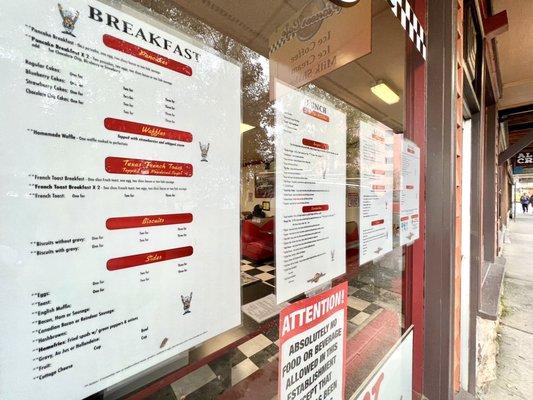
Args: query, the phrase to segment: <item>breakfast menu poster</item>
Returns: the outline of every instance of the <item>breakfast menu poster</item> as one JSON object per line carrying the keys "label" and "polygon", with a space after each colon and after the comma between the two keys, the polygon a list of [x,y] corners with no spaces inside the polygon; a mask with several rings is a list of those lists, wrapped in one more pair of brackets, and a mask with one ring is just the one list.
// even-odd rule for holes
{"label": "breakfast menu poster", "polygon": [[0,13],[4,25],[0,37],[2,63],[0,120],[2,124],[0,214],[2,222],[0,236],[0,398],[7,400],[33,398],[37,392],[42,399],[82,398],[140,372],[233,327],[240,323],[239,251],[240,67],[180,34],[143,17],[132,10],[116,9],[95,1],[29,1],[4,3]]}
{"label": "breakfast menu poster", "polygon": [[290,87],[278,81],[276,91],[278,97],[276,101],[276,231],[277,300],[279,304],[325,283],[345,272],[346,226],[346,114],[326,103]]}

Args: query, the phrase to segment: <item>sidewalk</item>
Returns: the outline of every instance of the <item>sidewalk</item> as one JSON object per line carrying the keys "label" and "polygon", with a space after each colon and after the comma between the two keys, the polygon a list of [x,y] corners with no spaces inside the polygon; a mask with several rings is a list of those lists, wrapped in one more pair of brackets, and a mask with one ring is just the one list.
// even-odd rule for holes
{"label": "sidewalk", "polygon": [[503,308],[500,331],[501,335],[500,351],[497,361],[498,365],[497,380],[492,383],[483,400],[495,400],[518,399],[529,400],[533,398],[533,214],[524,214],[517,208],[517,218],[509,222],[510,243],[505,244],[503,254],[507,261],[503,295]]}

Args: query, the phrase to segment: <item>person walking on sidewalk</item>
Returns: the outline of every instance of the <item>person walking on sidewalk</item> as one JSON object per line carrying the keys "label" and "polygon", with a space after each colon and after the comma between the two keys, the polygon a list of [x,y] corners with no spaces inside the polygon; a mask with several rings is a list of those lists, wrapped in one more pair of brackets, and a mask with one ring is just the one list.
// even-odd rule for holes
{"label": "person walking on sidewalk", "polygon": [[528,210],[530,199],[527,194],[525,194],[525,193],[521,196],[520,201],[522,205],[523,213],[527,213],[528,211]]}

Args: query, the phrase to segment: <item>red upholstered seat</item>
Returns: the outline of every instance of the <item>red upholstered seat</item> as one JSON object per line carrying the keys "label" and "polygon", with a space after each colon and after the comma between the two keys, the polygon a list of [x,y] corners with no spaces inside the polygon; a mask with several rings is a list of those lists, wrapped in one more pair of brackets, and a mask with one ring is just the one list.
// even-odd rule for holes
{"label": "red upholstered seat", "polygon": [[274,257],[274,217],[270,218],[266,218],[258,222],[251,220],[244,220],[241,229],[241,250],[242,256],[253,261],[260,261]]}

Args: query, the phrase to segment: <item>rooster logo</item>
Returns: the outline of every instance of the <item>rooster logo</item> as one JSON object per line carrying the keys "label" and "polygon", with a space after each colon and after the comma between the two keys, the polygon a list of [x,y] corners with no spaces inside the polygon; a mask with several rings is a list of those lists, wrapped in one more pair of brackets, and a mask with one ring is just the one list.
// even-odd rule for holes
{"label": "rooster logo", "polygon": [[324,275],[325,277],[325,273],[316,273],[312,278],[307,281],[307,282],[312,283],[317,283]]}
{"label": "rooster logo", "polygon": [[58,2],[58,7],[61,17],[63,21],[63,27],[66,29],[61,33],[65,33],[74,37],[76,36],[72,33],[75,28],[75,25],[79,17],[79,11],[72,12],[74,11],[64,9],[62,5]]}
{"label": "rooster logo", "polygon": [[202,159],[200,160],[203,162],[208,162],[207,158],[210,144],[208,143],[203,145],[200,141],[199,143],[201,154]]}
{"label": "rooster logo", "polygon": [[181,299],[183,306],[184,313],[182,314],[185,315],[192,312],[190,310],[192,298],[193,293],[191,292],[189,296],[185,296],[181,295]]}

